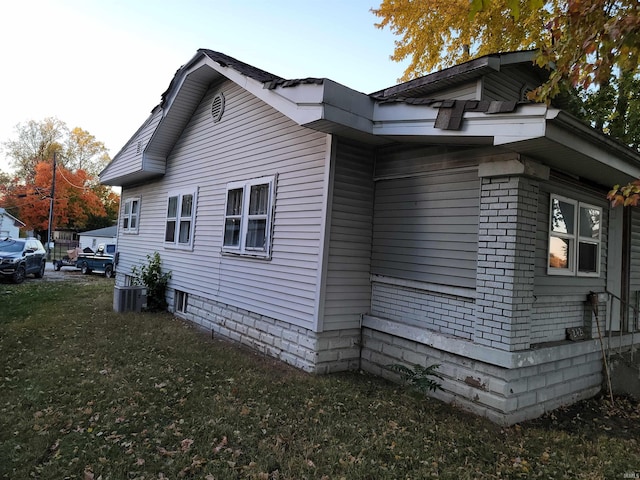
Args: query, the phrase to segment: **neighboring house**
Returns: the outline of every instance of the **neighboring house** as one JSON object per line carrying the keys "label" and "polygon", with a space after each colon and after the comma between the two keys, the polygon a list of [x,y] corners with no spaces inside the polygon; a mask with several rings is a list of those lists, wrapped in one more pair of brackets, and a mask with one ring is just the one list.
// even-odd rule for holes
{"label": "neighboring house", "polygon": [[79,234],[79,247],[83,250],[88,247],[95,252],[100,244],[111,245],[115,245],[117,242],[117,232],[118,228],[115,224],[114,226],[107,227],[89,231],[83,232]]}
{"label": "neighboring house", "polygon": [[532,51],[491,55],[367,95],[323,78],[285,80],[217,52],[201,50],[178,71],[152,114],[99,176],[103,184],[123,186],[118,237],[120,259],[117,287],[129,285],[131,268],[144,262],[145,255],[158,250],[165,270],[171,271],[167,300],[177,316],[310,372],[325,373],[358,368],[392,378],[388,364],[441,364],[444,390],[433,395],[507,425],[598,393],[603,379],[598,329],[586,295],[595,291],[601,329],[620,332],[605,340],[611,347],[630,348],[638,320],[618,300],[637,305],[640,288],[640,215],[637,210],[610,208],[605,196],[611,185],[640,177],[640,154],[585,125],[557,107],[527,102],[525,94],[544,80],[544,72],[532,64]]}
{"label": "neighboring house", "polygon": [[4,238],[8,237],[19,238],[19,229],[26,226],[24,223],[9,213],[4,208],[0,208],[0,238]]}

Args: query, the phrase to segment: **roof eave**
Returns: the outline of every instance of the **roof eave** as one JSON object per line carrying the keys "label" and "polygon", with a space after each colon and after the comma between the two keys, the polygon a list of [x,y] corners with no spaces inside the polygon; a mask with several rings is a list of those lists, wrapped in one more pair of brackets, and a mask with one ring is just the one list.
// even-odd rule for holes
{"label": "roof eave", "polygon": [[499,71],[502,66],[521,63],[533,62],[535,51],[531,50],[523,51],[509,52],[482,56],[461,64],[456,65],[418,78],[407,81],[370,94],[373,98],[386,98],[404,95],[413,90],[420,89],[438,90],[441,83],[454,81],[459,82],[478,77],[490,71]]}

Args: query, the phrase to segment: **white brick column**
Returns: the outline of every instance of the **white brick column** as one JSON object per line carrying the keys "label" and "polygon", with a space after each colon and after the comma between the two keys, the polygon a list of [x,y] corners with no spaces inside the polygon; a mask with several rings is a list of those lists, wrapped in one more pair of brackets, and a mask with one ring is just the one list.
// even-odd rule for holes
{"label": "white brick column", "polygon": [[473,339],[476,343],[507,351],[525,350],[530,347],[531,312],[534,299],[533,295],[539,182],[539,178],[548,178],[548,168],[517,157],[480,165],[481,186],[476,287],[476,316]]}

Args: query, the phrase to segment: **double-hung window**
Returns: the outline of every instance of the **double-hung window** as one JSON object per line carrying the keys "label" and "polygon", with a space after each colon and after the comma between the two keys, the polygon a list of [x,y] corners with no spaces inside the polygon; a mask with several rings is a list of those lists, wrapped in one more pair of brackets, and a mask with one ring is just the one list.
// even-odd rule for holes
{"label": "double-hung window", "polygon": [[559,275],[600,276],[601,239],[602,219],[603,215],[602,208],[556,195],[551,195],[549,234],[548,274]]}
{"label": "double-hung window", "polygon": [[169,244],[169,246],[180,248],[191,248],[193,244],[194,228],[195,221],[196,195],[196,191],[185,191],[181,192],[170,192],[167,202],[165,233],[165,244]]}
{"label": "double-hung window", "polygon": [[123,220],[122,227],[124,233],[138,233],[139,214],[140,206],[140,198],[127,198],[124,203]]}
{"label": "double-hung window", "polygon": [[268,257],[270,253],[271,241],[271,229],[274,193],[274,176],[239,182],[234,182],[227,185],[224,224],[223,251],[231,253],[262,257]]}

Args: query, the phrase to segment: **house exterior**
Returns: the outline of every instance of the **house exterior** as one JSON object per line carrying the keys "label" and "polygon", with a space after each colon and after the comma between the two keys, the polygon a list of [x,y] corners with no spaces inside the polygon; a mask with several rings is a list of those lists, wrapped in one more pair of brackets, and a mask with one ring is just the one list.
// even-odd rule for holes
{"label": "house exterior", "polygon": [[95,252],[100,244],[110,245],[112,248],[111,254],[115,252],[115,246],[117,243],[117,236],[118,228],[116,224],[115,226],[106,227],[89,231],[86,231],[79,234],[79,247],[83,250],[89,248]]}
{"label": "house exterior", "polygon": [[20,229],[26,226],[22,221],[13,216],[3,208],[0,208],[0,238],[4,238],[9,237],[18,238]]}
{"label": "house exterior", "polygon": [[320,374],[358,368],[394,379],[388,364],[440,364],[444,390],[433,395],[503,424],[515,423],[599,392],[603,379],[599,332],[617,332],[603,339],[608,348],[628,349],[639,341],[637,317],[628,306],[637,304],[640,282],[640,215],[635,211],[610,208],[605,197],[611,185],[640,177],[640,155],[585,125],[558,107],[527,102],[526,93],[541,83],[545,73],[532,65],[532,51],[491,55],[367,95],[324,78],[283,79],[215,51],[201,50],[176,73],[159,105],[100,175],[102,183],[123,187],[117,240],[120,253],[116,287],[131,285],[130,268],[144,262],[145,255],[158,250],[165,269],[172,273],[167,296],[171,311],[216,335],[237,341],[304,370]]}

